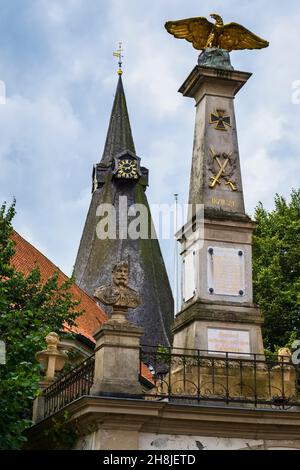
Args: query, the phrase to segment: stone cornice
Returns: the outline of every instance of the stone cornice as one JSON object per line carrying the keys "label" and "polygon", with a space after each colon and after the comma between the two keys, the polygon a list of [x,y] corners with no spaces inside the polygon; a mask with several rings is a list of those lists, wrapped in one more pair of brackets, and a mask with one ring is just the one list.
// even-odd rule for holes
{"label": "stone cornice", "polygon": [[[174,404],[166,402],[160,402],[114,398],[94,397],[82,397],[65,408],[59,413],[63,413],[67,409],[72,420],[76,420],[82,430],[94,423],[95,428],[126,430],[137,430],[141,432],[165,434],[215,436],[220,437],[235,437],[253,439],[299,439],[300,433],[300,411],[287,411],[252,409],[243,408]],[[51,417],[28,429],[28,436],[31,441],[40,440],[44,430],[51,424]]]}

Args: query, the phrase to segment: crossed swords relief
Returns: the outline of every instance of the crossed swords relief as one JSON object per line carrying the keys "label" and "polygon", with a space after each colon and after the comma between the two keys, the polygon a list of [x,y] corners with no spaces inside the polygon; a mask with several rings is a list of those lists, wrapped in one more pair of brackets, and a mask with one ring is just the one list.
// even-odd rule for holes
{"label": "crossed swords relief", "polygon": [[[217,153],[213,148],[209,148],[212,156],[212,164],[209,168],[213,175],[210,179],[210,183],[209,187],[213,189],[217,185],[221,185],[220,179],[224,178],[226,182],[225,185],[230,187],[231,191],[237,191],[237,187],[235,182],[231,180],[233,174],[236,167],[236,165],[232,160],[232,152],[228,154],[224,153]],[[215,161],[219,168],[217,173],[214,174],[216,170],[215,167]],[[223,162],[220,160],[223,159]]]}

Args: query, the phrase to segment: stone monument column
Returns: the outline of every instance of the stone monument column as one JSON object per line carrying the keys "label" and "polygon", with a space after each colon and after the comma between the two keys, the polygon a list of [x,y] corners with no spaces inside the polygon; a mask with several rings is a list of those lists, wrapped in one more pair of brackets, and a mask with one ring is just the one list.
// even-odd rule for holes
{"label": "stone monument column", "polygon": [[189,195],[189,211],[187,224],[177,233],[177,238],[181,245],[182,271],[182,310],[177,314],[174,329],[174,347],[241,353],[264,353],[261,330],[262,318],[258,307],[253,304],[252,279],[252,236],[255,224],[245,213],[234,105],[235,96],[252,74],[233,70],[228,52],[217,49],[208,49],[200,55],[199,62],[179,90],[183,95],[194,99],[196,104],[196,115],[193,153]]}

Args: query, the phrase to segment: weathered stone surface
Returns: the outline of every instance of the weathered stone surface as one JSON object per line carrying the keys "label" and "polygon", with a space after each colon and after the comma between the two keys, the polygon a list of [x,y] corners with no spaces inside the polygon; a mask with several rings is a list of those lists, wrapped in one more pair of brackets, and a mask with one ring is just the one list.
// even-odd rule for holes
{"label": "weathered stone surface", "polygon": [[[196,102],[196,115],[193,156],[190,183],[189,204],[204,204],[205,208],[218,209],[231,213],[244,214],[244,205],[237,134],[233,99],[237,91],[249,78],[249,74],[243,74],[239,72],[226,72],[222,74],[222,70],[216,70],[199,67],[194,70],[180,90],[186,96],[193,97]],[[225,153],[230,160],[224,171],[228,172],[228,180],[233,182],[236,190],[232,191],[231,186],[227,184],[220,174],[220,183],[216,184],[214,188],[210,188],[210,182],[212,177],[217,175],[219,168],[219,164],[214,162],[213,154],[219,155],[222,164],[221,156]],[[223,130],[216,130],[216,126],[211,121],[211,115],[218,115],[218,110],[222,110],[230,120],[230,125],[226,125]]]}

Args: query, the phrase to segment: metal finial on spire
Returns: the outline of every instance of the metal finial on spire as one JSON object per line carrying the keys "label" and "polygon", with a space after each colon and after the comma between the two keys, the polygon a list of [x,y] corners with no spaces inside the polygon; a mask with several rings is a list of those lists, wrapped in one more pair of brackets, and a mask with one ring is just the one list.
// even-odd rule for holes
{"label": "metal finial on spire", "polygon": [[125,57],[121,54],[124,52],[122,48],[122,42],[119,42],[119,46],[118,51],[114,52],[113,51],[113,55],[119,59],[118,65],[119,65],[118,75],[122,75],[123,74],[122,65],[122,58]]}

